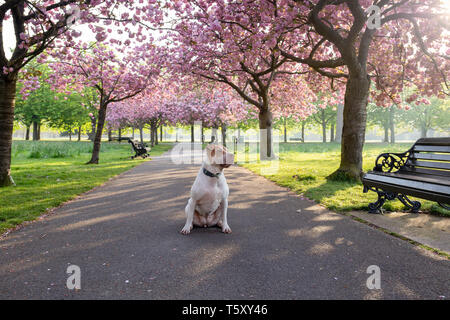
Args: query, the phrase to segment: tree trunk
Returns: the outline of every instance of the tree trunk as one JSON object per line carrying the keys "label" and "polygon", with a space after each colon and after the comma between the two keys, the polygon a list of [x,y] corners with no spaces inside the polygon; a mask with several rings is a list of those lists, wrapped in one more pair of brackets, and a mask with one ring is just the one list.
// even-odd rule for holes
{"label": "tree trunk", "polygon": [[38,141],[39,139],[38,125],[37,121],[33,121],[33,141]]}
{"label": "tree trunk", "polygon": [[158,128],[156,125],[154,131],[155,131],[154,136],[155,134],[155,145],[158,145],[159,144],[158,133]]}
{"label": "tree trunk", "polygon": [[120,127],[118,130],[118,134],[119,142],[121,142],[122,134],[122,130]]}
{"label": "tree trunk", "polygon": [[0,79],[0,187],[8,186],[14,184],[14,183],[10,175],[11,153],[12,140],[14,117],[14,110],[16,90],[16,77],[12,80],[8,80]]}
{"label": "tree trunk", "polygon": [[368,76],[363,70],[357,74],[350,72],[346,87],[344,113],[344,121],[341,151],[341,162],[338,170],[328,177],[332,179],[346,180],[350,179],[360,181],[362,173],[362,153],[365,140],[365,134],[367,115],[367,108],[370,84],[370,80]]}
{"label": "tree trunk", "polygon": [[226,124],[222,124],[221,128],[222,138],[222,144],[225,148],[227,145],[226,146],[227,133],[227,126]]}
{"label": "tree trunk", "polygon": [[140,140],[141,143],[144,143],[144,138],[143,127],[142,124],[139,128]]}
{"label": "tree trunk", "polygon": [[26,128],[25,140],[29,141],[28,140],[30,139],[30,125],[27,125]]}
{"label": "tree trunk", "polygon": [[155,143],[155,129],[153,124],[150,124],[150,137],[151,147],[154,147]]}
{"label": "tree trunk", "polygon": [[336,132],[335,141],[341,143],[342,141],[343,120],[343,118],[344,106],[340,104],[339,104],[337,108],[336,130]]}
{"label": "tree trunk", "polygon": [[287,120],[285,116],[284,119],[284,143],[287,143]]}
{"label": "tree trunk", "polygon": [[161,125],[160,128],[160,142],[163,142],[163,125]]}
{"label": "tree trunk", "polygon": [[334,137],[335,129],[335,124],[333,123],[331,124],[330,135],[330,142],[334,142],[335,140],[335,135]]}
{"label": "tree trunk", "polygon": [[385,143],[389,143],[389,129],[386,125],[384,128],[384,138],[383,142]]}
{"label": "tree trunk", "polygon": [[69,141],[72,141],[72,130],[69,130]]}
{"label": "tree trunk", "polygon": [[191,125],[191,142],[194,143],[195,142],[194,131],[194,125]]}
{"label": "tree trunk", "polygon": [[204,129],[203,124],[201,127],[201,140],[203,144],[205,142]]}
{"label": "tree trunk", "polygon": [[41,125],[40,120],[37,127],[37,140],[40,141],[41,139]]}
{"label": "tree trunk", "polygon": [[135,129],[133,125],[132,130],[132,140],[136,139],[135,138]]}
{"label": "tree trunk", "polygon": [[112,129],[108,129],[108,142],[111,142],[112,140]]}
{"label": "tree trunk", "polygon": [[301,133],[302,143],[306,142],[305,141],[305,128],[306,124],[303,120],[302,124],[302,128]]}
{"label": "tree trunk", "polygon": [[391,139],[390,143],[393,144],[395,143],[395,128],[394,117],[394,113],[395,111],[394,106],[391,106],[390,108],[390,112],[389,116],[390,116],[389,120],[390,128]]}
{"label": "tree trunk", "polygon": [[78,142],[82,141],[81,140],[81,127],[79,127],[78,130]]}
{"label": "tree trunk", "polygon": [[213,142],[217,143],[218,139],[217,138],[217,128],[212,128],[211,139],[211,143],[215,143]]}
{"label": "tree trunk", "polygon": [[267,107],[261,110],[260,111],[259,116],[260,138],[260,160],[264,160],[273,159],[273,155],[272,144],[273,144],[272,137],[272,114],[267,105]]}
{"label": "tree trunk", "polygon": [[326,133],[327,129],[326,124],[325,122],[322,122],[322,129],[323,143],[326,143],[327,141],[327,137]]}
{"label": "tree trunk", "polygon": [[96,125],[97,121],[96,117],[92,117],[91,120],[91,129],[92,127],[91,131],[88,136],[88,139],[93,142],[94,140],[95,142],[96,129]]}
{"label": "tree trunk", "polygon": [[322,133],[323,143],[325,143],[327,142],[326,131],[327,130],[326,125],[327,125],[325,121],[325,110],[323,109],[321,109],[321,119]]}
{"label": "tree trunk", "polygon": [[426,126],[421,126],[421,138],[425,138],[427,137],[427,133],[428,129],[427,130]]}
{"label": "tree trunk", "polygon": [[96,133],[94,141],[94,145],[91,160],[86,164],[98,164],[99,162],[99,157],[101,145],[102,136],[105,122],[107,108],[107,104],[102,101],[100,107],[97,123]]}

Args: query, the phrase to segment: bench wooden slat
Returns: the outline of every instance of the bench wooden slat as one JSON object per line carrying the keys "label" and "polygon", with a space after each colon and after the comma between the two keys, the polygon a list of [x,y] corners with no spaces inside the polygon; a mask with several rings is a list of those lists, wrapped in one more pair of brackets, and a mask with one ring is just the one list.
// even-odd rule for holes
{"label": "bench wooden slat", "polygon": [[419,167],[432,168],[446,170],[450,170],[450,162],[444,162],[428,161],[412,160],[408,162],[408,165],[411,165]]}
{"label": "bench wooden slat", "polygon": [[412,156],[413,159],[432,160],[439,161],[450,161],[450,154],[444,154],[426,153],[413,153]]}
{"label": "bench wooden slat", "polygon": [[[450,179],[444,179],[440,176],[431,175],[425,174],[412,173],[404,172],[396,172],[392,173],[383,173],[383,175],[399,178],[415,181],[420,181],[441,185],[445,185],[450,187]],[[375,174],[380,174],[382,173],[375,172]]]}
{"label": "bench wooden slat", "polygon": [[446,195],[450,195],[450,187],[448,186],[439,185],[418,181],[414,181],[393,177],[370,173],[367,173],[364,178],[367,180],[371,180],[378,181],[388,184],[400,186],[407,186],[408,188],[438,193]]}
{"label": "bench wooden slat", "polygon": [[422,145],[441,146],[450,146],[450,137],[441,137],[437,138],[436,137],[432,138],[422,138],[416,141],[415,145]]}
{"label": "bench wooden slat", "polygon": [[414,147],[414,151],[417,152],[435,152],[450,153],[450,146],[441,146],[423,145],[417,145]]}
{"label": "bench wooden slat", "polygon": [[403,171],[413,173],[427,174],[432,175],[447,177],[450,177],[450,171],[444,170],[435,169],[431,169],[416,167],[404,167],[400,170]]}

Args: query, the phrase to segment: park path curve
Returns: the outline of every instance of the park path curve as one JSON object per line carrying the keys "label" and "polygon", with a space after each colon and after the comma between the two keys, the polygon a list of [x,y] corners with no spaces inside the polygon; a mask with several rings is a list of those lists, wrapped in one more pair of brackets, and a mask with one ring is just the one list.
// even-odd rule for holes
{"label": "park path curve", "polygon": [[[195,229],[190,236],[182,236],[179,232],[184,224],[184,208],[199,165],[175,164],[165,155],[142,164],[59,208],[51,215],[10,234],[0,241],[0,299],[448,299],[450,295],[450,264],[448,260],[344,216],[329,211],[241,167],[232,167],[225,172],[230,188],[229,224],[234,232],[230,235],[221,234],[219,229]],[[66,286],[68,265],[78,265],[81,270],[81,290],[69,291]],[[367,268],[372,265],[380,266],[381,273],[381,290],[369,290],[366,284]]]}

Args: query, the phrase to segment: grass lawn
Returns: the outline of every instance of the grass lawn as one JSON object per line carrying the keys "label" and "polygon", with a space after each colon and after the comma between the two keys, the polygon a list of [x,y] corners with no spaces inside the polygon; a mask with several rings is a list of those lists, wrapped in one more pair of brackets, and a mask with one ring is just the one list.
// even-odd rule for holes
{"label": "grass lawn", "polygon": [[[329,181],[325,178],[339,167],[340,159],[340,144],[330,143],[325,144],[319,143],[281,143],[280,148],[280,160],[278,170],[274,172],[267,172],[268,166],[276,164],[271,162],[261,163],[256,161],[240,164],[254,172],[262,175],[282,186],[288,187],[297,193],[314,200],[332,210],[341,212],[353,210],[368,210],[368,203],[376,201],[377,197],[375,191],[364,194],[362,184],[349,182]],[[377,143],[366,143],[363,154],[364,160],[363,164],[365,172],[371,170],[374,166],[376,157],[383,152],[405,152],[413,145],[400,143],[392,145]],[[450,217],[450,211],[444,209],[435,203],[419,199],[422,203],[421,211]],[[383,208],[389,211],[402,211],[406,207],[398,200],[386,202]],[[244,161],[243,155],[238,155],[237,161]]]}
{"label": "grass lawn", "polygon": [[[11,173],[17,187],[0,188],[0,235],[7,229],[26,221],[34,220],[47,210],[74,198],[78,195],[100,185],[112,177],[132,168],[146,160],[130,160],[132,154],[131,147],[128,143],[103,143],[102,145],[99,165],[84,165],[90,158],[92,147],[92,142],[47,142],[13,141]],[[171,144],[161,144],[152,148],[151,156],[157,156],[172,148]]]}

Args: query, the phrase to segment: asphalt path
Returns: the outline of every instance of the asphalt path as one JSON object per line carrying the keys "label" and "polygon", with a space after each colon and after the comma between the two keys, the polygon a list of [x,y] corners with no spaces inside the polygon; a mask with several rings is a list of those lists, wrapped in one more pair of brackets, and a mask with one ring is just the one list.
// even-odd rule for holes
{"label": "asphalt path", "polygon": [[[174,163],[168,155],[154,158],[55,210],[52,214],[11,233],[0,241],[0,299],[448,299],[450,295],[450,265],[447,259],[342,215],[331,212],[243,168],[235,166],[225,171],[230,189],[229,223],[233,233],[229,235],[222,234],[218,228],[196,229],[186,237],[179,233],[185,222],[184,205],[200,165]],[[79,266],[81,274],[81,290],[67,289],[67,268],[72,265]],[[373,265],[380,267],[380,290],[367,288],[368,267]]]}

